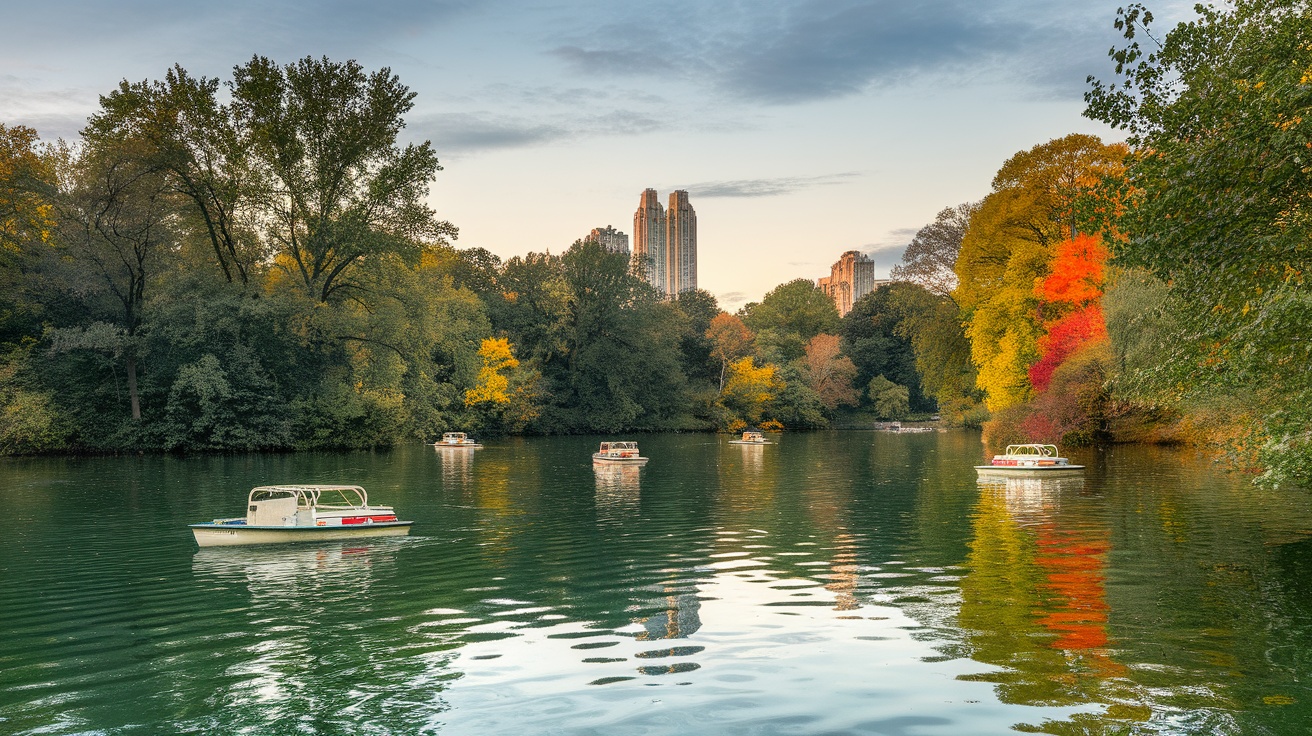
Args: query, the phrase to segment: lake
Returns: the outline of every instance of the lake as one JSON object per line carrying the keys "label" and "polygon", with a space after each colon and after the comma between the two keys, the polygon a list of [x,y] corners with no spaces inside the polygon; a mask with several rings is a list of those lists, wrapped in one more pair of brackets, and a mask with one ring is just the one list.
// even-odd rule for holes
{"label": "lake", "polygon": [[[0,491],[5,521],[0,563],[0,734],[908,734],[1291,734],[1312,723],[1312,501],[1306,491],[1262,489],[1189,451],[1133,446],[1070,453],[1089,467],[1083,478],[978,482],[972,466],[984,458],[977,432],[902,434],[851,431],[776,434],[777,446],[742,447],[712,435],[638,435],[647,467],[594,470],[588,459],[601,437],[510,438],[476,451],[411,446],[374,454],[0,459]],[[410,538],[198,551],[185,524],[241,514],[251,486],[284,482],[356,483],[415,523]]]}

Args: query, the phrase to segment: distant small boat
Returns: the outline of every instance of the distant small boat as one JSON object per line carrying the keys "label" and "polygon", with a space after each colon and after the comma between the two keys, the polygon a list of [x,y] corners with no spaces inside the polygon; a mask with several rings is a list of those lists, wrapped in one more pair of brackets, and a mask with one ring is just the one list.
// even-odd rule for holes
{"label": "distant small boat", "polygon": [[881,431],[897,433],[919,433],[936,431],[934,427],[912,426],[903,426],[900,421],[892,421],[894,422],[879,423],[875,425],[875,429]]}
{"label": "distant small boat", "polygon": [[460,432],[447,432],[442,434],[442,439],[434,443],[433,446],[438,447],[446,447],[476,449],[480,449],[484,446],[476,440],[469,438],[466,433]]}
{"label": "distant small boat", "polygon": [[407,535],[413,522],[399,520],[391,506],[369,505],[366,491],[359,486],[341,485],[288,485],[256,487],[249,492],[246,516],[189,525],[199,547],[247,545]]}
{"label": "distant small boat", "polygon": [[646,464],[649,459],[640,455],[636,442],[626,441],[618,441],[616,442],[601,442],[599,451],[592,455],[594,465],[618,464],[625,465],[642,466]]}
{"label": "distant small boat", "polygon": [[989,465],[974,466],[980,477],[1028,477],[1038,476],[1049,477],[1069,475],[1077,475],[1083,472],[1085,466],[1071,464],[1067,458],[1061,457],[1056,445],[1034,444],[1008,445],[1004,453],[993,457]]}
{"label": "distant small boat", "polygon": [[775,443],[766,440],[762,432],[758,431],[744,431],[740,439],[730,440],[728,444],[749,445],[769,445]]}

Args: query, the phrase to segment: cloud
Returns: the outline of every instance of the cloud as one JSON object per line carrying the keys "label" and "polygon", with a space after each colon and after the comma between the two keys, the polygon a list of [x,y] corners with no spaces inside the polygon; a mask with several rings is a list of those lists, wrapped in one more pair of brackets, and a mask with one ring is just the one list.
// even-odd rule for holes
{"label": "cloud", "polygon": [[672,66],[667,60],[642,52],[623,49],[587,50],[577,46],[561,46],[547,52],[577,70],[592,74],[610,74],[619,75],[652,73],[669,70]]}
{"label": "cloud", "polygon": [[[723,94],[768,104],[792,104],[856,94],[869,88],[912,84],[963,85],[985,74],[1003,73],[1046,95],[1079,96],[1084,90],[1084,76],[1105,66],[1106,48],[1116,40],[1109,8],[1091,4],[1072,4],[1059,0],[980,3],[975,0],[758,0],[748,9],[671,1],[661,5],[662,15],[586,28],[573,44],[556,47],[548,52],[580,74],[646,76],[703,81]],[[677,25],[662,21],[672,17],[682,19]]]}
{"label": "cloud", "polygon": [[570,132],[560,127],[521,119],[484,113],[447,113],[426,116],[412,121],[409,126],[417,136],[432,140],[439,155],[480,150],[520,147],[552,142],[569,137]]}
{"label": "cloud", "polygon": [[410,122],[409,127],[417,137],[430,139],[441,156],[487,150],[513,148],[561,142],[586,137],[616,135],[635,135],[659,130],[665,125],[662,121],[640,112],[616,110],[599,115],[572,116],[564,115],[544,119],[518,117],[487,112],[465,113],[441,113],[418,117]]}
{"label": "cloud", "polygon": [[685,189],[693,196],[700,198],[746,198],[775,196],[789,194],[806,188],[839,184],[848,179],[861,176],[861,172],[843,172],[834,174],[806,177],[782,177],[762,179],[727,180],[703,182],[674,187],[670,189]]}
{"label": "cloud", "polygon": [[746,302],[748,298],[746,293],[738,291],[720,293],[715,295],[720,308],[726,311],[732,311],[732,309]]}

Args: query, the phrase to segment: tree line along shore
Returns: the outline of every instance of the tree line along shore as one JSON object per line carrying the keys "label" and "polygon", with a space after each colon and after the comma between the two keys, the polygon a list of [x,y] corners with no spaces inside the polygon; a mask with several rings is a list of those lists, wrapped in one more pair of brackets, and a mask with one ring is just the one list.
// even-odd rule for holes
{"label": "tree line along shore", "polygon": [[946,425],[983,426],[988,442],[1173,442],[1212,447],[1232,465],[1272,483],[1306,483],[1312,472],[1312,306],[1306,279],[1312,252],[1312,20],[1304,2],[1263,0],[1202,9],[1196,20],[1159,32],[1147,8],[1131,4],[1114,21],[1124,34],[1107,81],[1090,76],[1085,115],[1126,132],[1123,144],[1077,133],[1036,145],[1003,161],[984,199],[946,207],[918,232],[888,285],[860,299],[843,318],[810,280],[788,281],[731,315],[703,290],[664,299],[633,272],[627,258],[592,243],[556,244],[504,261],[483,249],[454,247],[458,229],[427,206],[428,186],[441,169],[430,142],[403,144],[400,136],[415,95],[389,70],[311,57],[283,65],[257,55],[224,79],[196,78],[177,65],[157,80],[121,84],[104,95],[77,141],[42,141],[30,127],[0,124],[0,454],[382,448],[458,429],[488,434],[727,430],[756,426],[802,429],[939,415]]}

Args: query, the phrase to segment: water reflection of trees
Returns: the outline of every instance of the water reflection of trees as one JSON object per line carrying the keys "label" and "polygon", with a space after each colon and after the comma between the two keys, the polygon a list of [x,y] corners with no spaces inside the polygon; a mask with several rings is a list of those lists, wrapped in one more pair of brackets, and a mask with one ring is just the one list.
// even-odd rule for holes
{"label": "water reflection of trees", "polygon": [[225,645],[210,654],[224,664],[206,694],[207,702],[224,704],[201,717],[178,716],[174,724],[179,732],[202,731],[216,733],[306,731],[316,733],[346,732],[365,722],[382,732],[414,732],[414,725],[431,717],[433,703],[416,701],[410,694],[451,675],[449,658],[425,661],[396,655],[411,643],[403,626],[375,621],[378,599],[389,594],[375,592],[375,586],[396,576],[396,556],[407,540],[376,542],[200,550],[193,556],[192,573],[202,586],[214,592],[244,589],[247,603],[239,609],[247,622],[244,629],[224,636]]}

